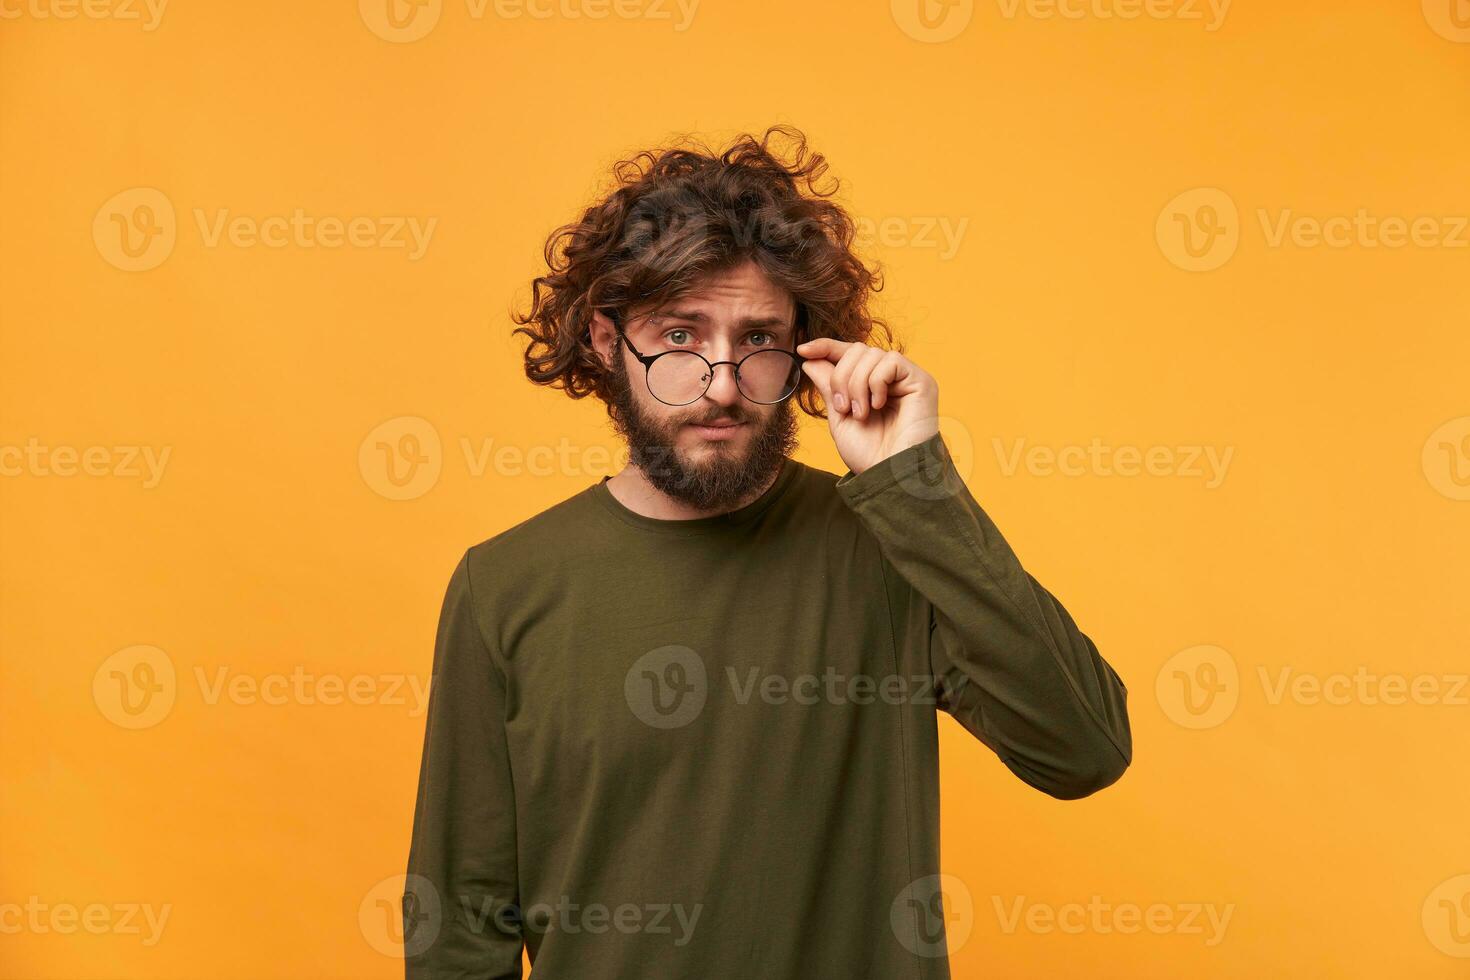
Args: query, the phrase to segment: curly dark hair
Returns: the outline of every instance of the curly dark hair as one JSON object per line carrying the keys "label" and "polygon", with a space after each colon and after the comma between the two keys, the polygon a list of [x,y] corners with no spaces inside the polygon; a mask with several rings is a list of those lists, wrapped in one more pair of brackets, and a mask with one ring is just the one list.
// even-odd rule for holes
{"label": "curly dark hair", "polygon": [[[815,184],[829,170],[824,156],[808,150],[805,135],[790,125],[770,126],[761,138],[741,133],[719,154],[685,134],[667,149],[643,151],[614,165],[615,188],[574,222],[553,231],[544,248],[548,273],[533,280],[530,312],[512,311],[517,333],[526,335],[525,374],[534,383],[561,388],[573,399],[595,394],[612,410],[609,372],[591,345],[592,312],[600,312],[620,323],[638,312],[656,309],[695,288],[704,276],[750,260],[795,298],[797,343],[823,336],[901,350],[884,321],[869,314],[869,294],[882,290],[881,272],[876,262],[871,272],[853,252],[854,221],[841,206],[830,200],[839,182],[822,191]],[[816,386],[802,373],[796,404],[813,417],[826,418]],[[775,136],[791,142],[790,154],[778,154],[771,147]]]}

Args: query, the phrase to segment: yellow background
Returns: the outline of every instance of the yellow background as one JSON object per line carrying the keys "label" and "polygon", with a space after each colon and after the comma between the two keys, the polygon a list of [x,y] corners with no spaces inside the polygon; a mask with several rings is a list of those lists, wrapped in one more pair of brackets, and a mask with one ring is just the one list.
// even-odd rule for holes
{"label": "yellow background", "polygon": [[[1060,597],[1128,684],[1136,760],[1116,787],[1068,804],[1030,790],[948,718],[943,722],[943,869],[964,883],[971,936],[952,956],[955,977],[1458,977],[1470,974],[1470,706],[1452,678],[1469,670],[1470,440],[1470,251],[1452,219],[1470,214],[1470,12],[1433,1],[1235,2],[1217,24],[1203,2],[1163,4],[1177,16],[1108,17],[1102,0],[1073,19],[1001,0],[931,9],[928,29],[912,3],[702,1],[687,24],[672,3],[637,0],[598,19],[573,0],[547,18],[430,0],[399,41],[372,2],[170,3],[155,26],[113,15],[61,18],[62,0],[6,0],[0,27],[0,446],[47,449],[0,476],[0,791],[0,976],[8,978],[389,978],[402,974],[379,904],[403,872],[424,726],[404,679],[427,680],[439,600],[462,549],[582,489],[618,465],[601,406],[528,384],[506,314],[527,298],[546,234],[604,191],[611,163],[686,130],[720,142],[782,120],[801,127],[844,183],[839,200],[889,233],[863,243],[889,277],[879,307],[941,386],[942,427],[975,492],[1038,579]],[[436,220],[427,249],[208,241],[220,212],[257,221],[297,211],[313,217]],[[1438,221],[1440,244],[1312,246],[1270,235],[1283,214],[1325,219],[1358,214]],[[1279,678],[1356,674],[1438,679],[1439,698],[1392,704],[1272,696]],[[1173,470],[1127,476],[1091,463],[1075,476],[1006,461],[1023,447],[1173,447]],[[1165,906],[1180,928],[1002,928],[1016,905]],[[172,251],[136,272],[107,231],[139,216],[136,188],[152,189],[174,210]],[[135,730],[120,723],[109,683],[158,662],[176,671],[161,718]],[[213,688],[219,677],[268,687],[298,670],[317,678],[371,678],[359,703],[325,703],[318,687],[275,704]],[[1202,272],[1168,235],[1222,201],[1223,262]],[[413,448],[416,420],[433,477],[397,496],[376,445]],[[118,929],[53,929],[55,909],[99,903]],[[801,459],[842,472],[824,424],[806,421]],[[159,940],[121,928],[128,904],[170,910]],[[1232,455],[1216,486],[1184,465],[1189,446]],[[1181,925],[1191,903],[1231,914],[1222,939]],[[115,447],[171,454],[153,486]],[[520,455],[561,445],[568,460],[528,473]],[[66,449],[91,457],[104,475],[66,474]],[[28,902],[46,906],[42,927],[14,928]],[[1192,727],[1203,692],[1226,706]]]}

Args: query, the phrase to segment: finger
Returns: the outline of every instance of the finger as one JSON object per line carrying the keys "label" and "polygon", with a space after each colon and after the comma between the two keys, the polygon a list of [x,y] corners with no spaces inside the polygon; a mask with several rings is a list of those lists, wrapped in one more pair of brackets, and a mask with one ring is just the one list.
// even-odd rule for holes
{"label": "finger", "polygon": [[831,404],[831,387],[830,380],[835,365],[825,360],[809,359],[802,362],[801,369],[813,382],[817,387],[825,403]]}
{"label": "finger", "polygon": [[854,343],[842,341],[829,337],[820,337],[801,343],[795,349],[796,353],[804,358],[821,359],[836,363]]}
{"label": "finger", "polygon": [[850,380],[854,369],[866,350],[871,349],[864,345],[851,342],[838,360],[829,383],[832,390],[833,407],[842,413],[849,413]]}
{"label": "finger", "polygon": [[855,418],[864,420],[868,415],[872,396],[871,377],[875,368],[883,359],[885,351],[868,345],[859,356],[849,379],[847,390],[852,413]]}
{"label": "finger", "polygon": [[887,403],[890,387],[901,375],[900,355],[893,351],[884,352],[881,360],[874,368],[869,378],[873,410],[878,411]]}

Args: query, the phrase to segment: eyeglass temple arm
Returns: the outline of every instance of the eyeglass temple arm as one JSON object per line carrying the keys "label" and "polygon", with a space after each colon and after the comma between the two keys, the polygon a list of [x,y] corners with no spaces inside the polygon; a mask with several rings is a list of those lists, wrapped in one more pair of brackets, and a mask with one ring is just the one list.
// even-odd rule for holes
{"label": "eyeglass temple arm", "polygon": [[653,360],[654,356],[643,355],[639,352],[625,332],[617,314],[613,312],[608,314],[618,334],[638,361],[646,366]]}

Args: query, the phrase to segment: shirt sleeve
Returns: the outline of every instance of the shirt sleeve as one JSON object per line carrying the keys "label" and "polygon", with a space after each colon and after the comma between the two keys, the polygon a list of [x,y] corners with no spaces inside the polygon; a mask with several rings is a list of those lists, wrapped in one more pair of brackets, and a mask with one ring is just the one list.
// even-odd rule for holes
{"label": "shirt sleeve", "polygon": [[903,449],[856,475],[850,470],[836,483],[839,493],[876,538],[884,557],[919,595],[914,614],[927,617],[928,653],[940,707],[995,753],[1014,774],[1033,787],[1061,800],[1085,797],[1116,782],[1131,762],[1132,746],[1124,683],[1056,598],[1029,574],[965,485],[939,433],[921,443]]}
{"label": "shirt sleeve", "polygon": [[492,656],[475,613],[467,552],[452,574],[440,613],[404,896],[403,938],[406,980],[521,980],[522,942],[518,912],[515,808],[504,726],[506,691],[504,672]]}

